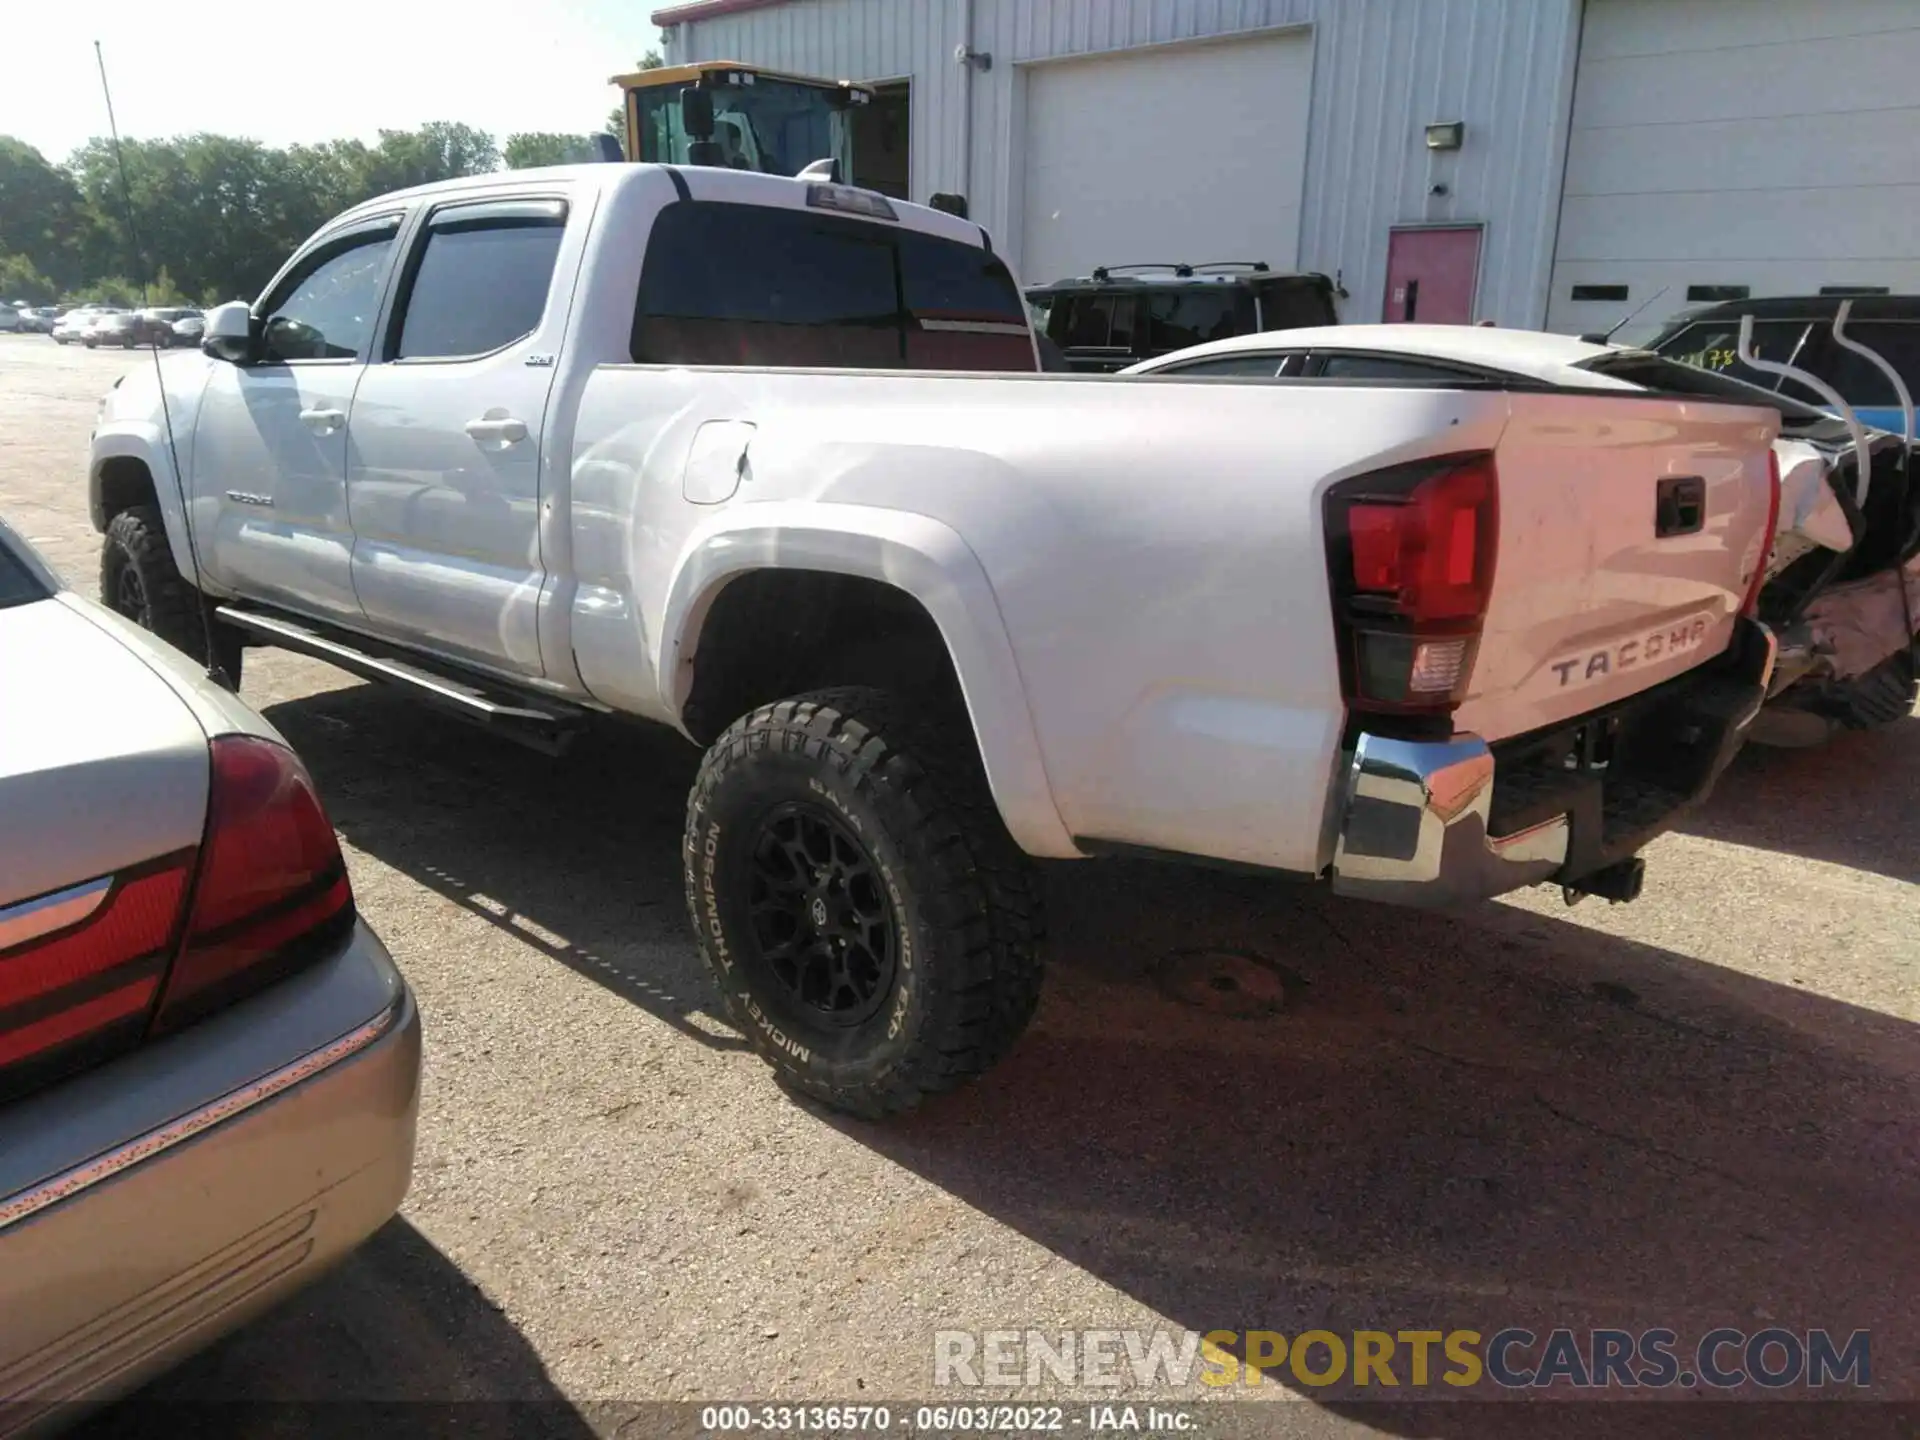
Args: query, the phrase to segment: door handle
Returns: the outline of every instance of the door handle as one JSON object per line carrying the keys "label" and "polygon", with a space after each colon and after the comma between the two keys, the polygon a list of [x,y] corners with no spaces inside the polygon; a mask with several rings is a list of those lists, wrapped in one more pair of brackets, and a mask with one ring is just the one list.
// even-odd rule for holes
{"label": "door handle", "polygon": [[468,421],[464,427],[466,433],[476,441],[510,444],[526,439],[528,433],[527,423],[516,418],[489,416]]}
{"label": "door handle", "polygon": [[328,435],[339,429],[346,419],[346,412],[338,409],[319,408],[302,410],[299,415],[308,428],[321,435]]}

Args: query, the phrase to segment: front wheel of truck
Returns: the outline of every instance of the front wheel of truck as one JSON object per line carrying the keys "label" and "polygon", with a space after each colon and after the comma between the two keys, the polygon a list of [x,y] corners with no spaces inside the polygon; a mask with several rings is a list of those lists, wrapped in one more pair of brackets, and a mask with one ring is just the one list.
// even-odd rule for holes
{"label": "front wheel of truck", "polygon": [[231,690],[238,691],[243,653],[238,633],[229,626],[206,622],[201,615],[202,595],[176,567],[162,517],[156,507],[135,506],[114,516],[106,531],[101,553],[100,594],[102,604],[202,663],[207,663],[209,635],[213,644],[213,658]]}
{"label": "front wheel of truck", "polygon": [[1010,1048],[1032,1016],[1039,997],[1041,916],[1037,875],[1000,822],[967,728],[869,687],[817,691],[757,709],[728,728],[707,752],[690,797],[683,857],[688,904],[701,952],[734,1022],[786,1085],[835,1109],[871,1119],[899,1113],[986,1070]]}

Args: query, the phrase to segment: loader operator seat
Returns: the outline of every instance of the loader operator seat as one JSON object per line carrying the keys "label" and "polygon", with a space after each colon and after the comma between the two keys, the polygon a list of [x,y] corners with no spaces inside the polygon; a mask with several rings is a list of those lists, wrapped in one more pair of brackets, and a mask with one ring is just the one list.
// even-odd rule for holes
{"label": "loader operator seat", "polygon": [[715,139],[720,144],[723,164],[729,168],[746,170],[753,168],[746,154],[739,125],[736,121],[729,119],[718,119],[715,124]]}

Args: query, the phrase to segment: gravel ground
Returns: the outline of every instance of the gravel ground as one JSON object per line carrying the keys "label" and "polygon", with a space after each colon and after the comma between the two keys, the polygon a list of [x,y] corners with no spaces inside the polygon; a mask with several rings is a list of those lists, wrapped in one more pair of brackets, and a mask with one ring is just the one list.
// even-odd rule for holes
{"label": "gravel ground", "polygon": [[[787,1099],[724,1023],[688,940],[676,860],[684,792],[697,757],[674,735],[598,733],[558,762],[523,752],[299,657],[250,651],[244,692],[306,756],[344,839],[359,903],[406,970],[426,1017],[427,1059],[416,1180],[401,1217],[344,1267],[141,1398],[540,1400],[539,1433],[655,1433],[666,1421],[601,1402],[748,1398],[856,1402],[1111,1394],[934,1390],[936,1330],[1131,1328],[1389,1330],[1572,1326],[1872,1329],[1874,1394],[1920,1399],[1920,1130],[1916,1126],[1920,846],[1920,722],[1810,753],[1749,752],[1704,813],[1651,849],[1647,897],[1627,908],[1532,893],[1451,919],[1400,913],[1266,880],[1107,862],[1052,870],[1052,970],[1038,1022],[1007,1063],[980,1084],[886,1128],[840,1120]],[[98,395],[138,357],[57,348],[41,337],[0,336],[0,508],[81,590],[95,592],[98,544],[85,513],[84,453]],[[1481,1436],[1493,1428],[1485,1406],[1373,1407],[1283,1376],[1235,1396],[1313,1402],[1262,1412],[1260,1434]],[[1234,969],[1283,1004],[1239,1017],[1208,976]],[[1752,1433],[1742,1412],[1690,1408],[1689,1434]],[[1601,1408],[1556,1406],[1542,1433],[1574,1434]]]}

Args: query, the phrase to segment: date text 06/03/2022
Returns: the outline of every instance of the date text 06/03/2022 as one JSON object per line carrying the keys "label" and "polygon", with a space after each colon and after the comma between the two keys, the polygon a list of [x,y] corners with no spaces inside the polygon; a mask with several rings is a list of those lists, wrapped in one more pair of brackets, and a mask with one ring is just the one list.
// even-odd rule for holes
{"label": "date text 06/03/2022", "polygon": [[1093,1389],[1255,1385],[1263,1379],[1317,1389],[1338,1385],[1375,1391],[1425,1387],[1594,1390],[1627,1389],[1864,1389],[1872,1384],[1870,1331],[1770,1326],[1762,1329],[1714,1328],[1686,1337],[1669,1328],[1499,1329],[1308,1330],[1291,1336],[1275,1331],[940,1331],[934,1336],[934,1385],[938,1388],[1037,1388],[1051,1384]]}
{"label": "date text 06/03/2022", "polygon": [[701,1431],[710,1435],[754,1433],[772,1435],[883,1433],[894,1431],[924,1436],[1063,1433],[1070,1429],[1092,1432],[1189,1433],[1197,1429],[1192,1409],[1154,1404],[1095,1404],[1091,1405],[970,1403],[923,1405],[912,1408],[869,1405],[737,1404],[704,1405],[699,1416]]}

